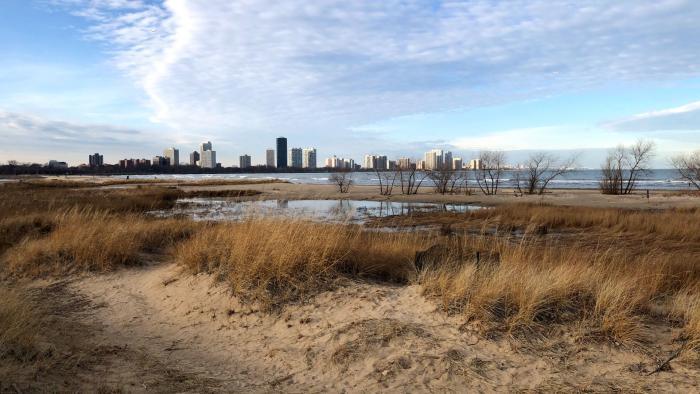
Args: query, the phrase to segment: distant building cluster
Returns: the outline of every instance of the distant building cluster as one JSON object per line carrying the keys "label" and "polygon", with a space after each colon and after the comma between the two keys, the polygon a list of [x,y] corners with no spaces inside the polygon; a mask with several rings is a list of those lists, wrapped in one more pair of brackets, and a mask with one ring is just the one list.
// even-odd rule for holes
{"label": "distant building cluster", "polygon": [[359,169],[359,165],[356,165],[353,159],[343,158],[338,157],[334,155],[334,156],[326,159],[325,164],[325,168],[337,169],[354,170]]}
{"label": "distant building cluster", "polygon": [[[361,163],[357,163],[351,158],[338,157],[334,155],[325,159],[323,167],[328,169],[347,170],[362,170],[385,171],[401,169],[406,170],[441,170],[482,169],[482,162],[478,159],[472,159],[466,162],[460,157],[454,157],[452,152],[441,149],[432,149],[423,155],[422,159],[414,160],[408,157],[401,157],[396,160],[389,160],[388,155],[374,154],[366,154]],[[165,148],[162,155],[155,156],[150,160],[144,158],[138,159],[131,158],[119,160],[118,165],[125,169],[136,169],[150,167],[161,167],[168,166],[175,167],[183,165],[196,166],[205,169],[212,169],[221,167],[211,141],[207,141],[200,144],[199,149],[189,153],[189,162],[180,163],[179,149],[172,147]],[[320,167],[318,160],[317,149],[313,147],[302,148],[298,147],[288,147],[288,140],[284,137],[277,137],[275,148],[270,148],[265,151],[264,167],[282,169],[315,169]],[[103,155],[95,153],[88,156],[88,166],[93,168],[105,166]],[[239,155],[238,166],[242,169],[248,169],[253,167],[253,158],[248,154]],[[52,160],[45,166],[55,168],[68,168],[68,163]]]}
{"label": "distant building cluster", "polygon": [[381,155],[365,155],[364,158],[362,168],[366,169],[379,170],[389,170],[390,168],[389,162],[387,156]]}

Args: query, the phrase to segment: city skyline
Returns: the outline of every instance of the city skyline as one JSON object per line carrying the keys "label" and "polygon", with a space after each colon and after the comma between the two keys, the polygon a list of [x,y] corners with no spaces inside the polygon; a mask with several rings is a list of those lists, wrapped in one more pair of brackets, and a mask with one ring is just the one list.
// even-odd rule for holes
{"label": "city skyline", "polygon": [[[419,157],[433,148],[451,151],[466,161],[482,149],[504,150],[515,163],[534,149],[558,152],[581,151],[581,165],[596,168],[609,148],[644,137],[656,142],[658,149],[654,167],[668,167],[668,158],[675,153],[700,148],[700,44],[693,38],[700,33],[700,3],[688,0],[631,1],[574,5],[561,1],[532,0],[515,7],[488,0],[445,2],[329,2],[302,6],[293,0],[283,6],[251,1],[234,10],[224,1],[6,0],[0,6],[0,87],[0,160],[35,161],[64,160],[73,165],[85,162],[86,152],[99,152],[114,161],[120,156],[153,157],[167,147],[180,147],[183,163],[193,148],[203,140],[217,141],[217,160],[225,165],[237,164],[241,155],[250,154],[254,164],[266,164],[265,143],[284,133],[295,147],[318,147],[320,160],[335,155],[361,161],[368,147],[390,157]],[[276,36],[281,27],[293,33]]]}

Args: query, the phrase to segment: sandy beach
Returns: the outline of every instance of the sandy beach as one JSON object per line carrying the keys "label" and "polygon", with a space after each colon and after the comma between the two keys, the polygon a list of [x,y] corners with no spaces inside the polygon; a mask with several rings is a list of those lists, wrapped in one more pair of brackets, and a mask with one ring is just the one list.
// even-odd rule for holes
{"label": "sandy beach", "polygon": [[[167,182],[115,182],[109,178],[63,178],[2,183],[0,229],[0,315],[9,317],[0,322],[0,391],[179,392],[605,392],[700,391],[700,326],[697,258],[700,252],[697,224],[699,197],[668,192],[609,197],[595,191],[557,190],[542,196],[516,196],[509,190],[497,195],[440,195],[425,187],[415,195],[380,196],[377,187],[357,186],[342,194],[332,185],[308,185],[274,182],[179,183]],[[183,215],[160,218],[152,215],[153,210],[172,211],[180,198],[191,197],[242,200],[344,199],[477,204],[493,209],[376,218],[380,226],[406,226],[413,231],[374,231],[368,224],[326,223],[280,217],[255,217],[236,221],[202,222]]]}

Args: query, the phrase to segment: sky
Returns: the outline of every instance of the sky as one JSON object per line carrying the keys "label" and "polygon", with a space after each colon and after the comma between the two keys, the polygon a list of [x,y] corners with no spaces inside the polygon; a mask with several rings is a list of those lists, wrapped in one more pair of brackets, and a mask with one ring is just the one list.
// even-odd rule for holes
{"label": "sky", "polygon": [[668,167],[671,155],[700,148],[700,1],[694,0],[460,0],[438,1],[402,0],[367,1],[303,0],[1,0],[0,5],[0,161],[45,162],[51,159],[68,161],[72,166],[86,162],[89,153],[102,152],[107,163],[124,158],[151,158],[170,146],[178,147],[183,159],[203,141],[212,141],[218,159],[226,166],[237,164],[239,155],[248,154],[260,165],[277,136],[287,136],[290,147],[317,147],[319,159],[334,155],[360,160],[364,154],[418,157],[433,147],[447,149],[467,160],[482,150],[504,150],[512,164],[525,159],[530,152],[546,150],[563,157],[578,153],[580,167],[597,168],[608,149],[643,138],[656,142],[655,167]]}

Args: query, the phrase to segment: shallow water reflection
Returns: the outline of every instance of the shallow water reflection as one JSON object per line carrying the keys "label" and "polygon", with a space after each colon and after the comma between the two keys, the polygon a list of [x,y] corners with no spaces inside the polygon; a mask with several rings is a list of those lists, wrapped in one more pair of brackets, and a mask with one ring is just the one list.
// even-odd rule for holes
{"label": "shallow water reflection", "polygon": [[239,220],[252,216],[263,216],[301,218],[331,222],[348,222],[361,223],[371,217],[381,217],[399,215],[408,215],[419,212],[465,212],[482,208],[474,205],[379,201],[349,200],[275,200],[235,201],[222,199],[195,198],[178,200],[175,209],[151,212],[156,215],[165,217],[179,215],[191,216],[195,220]]}

